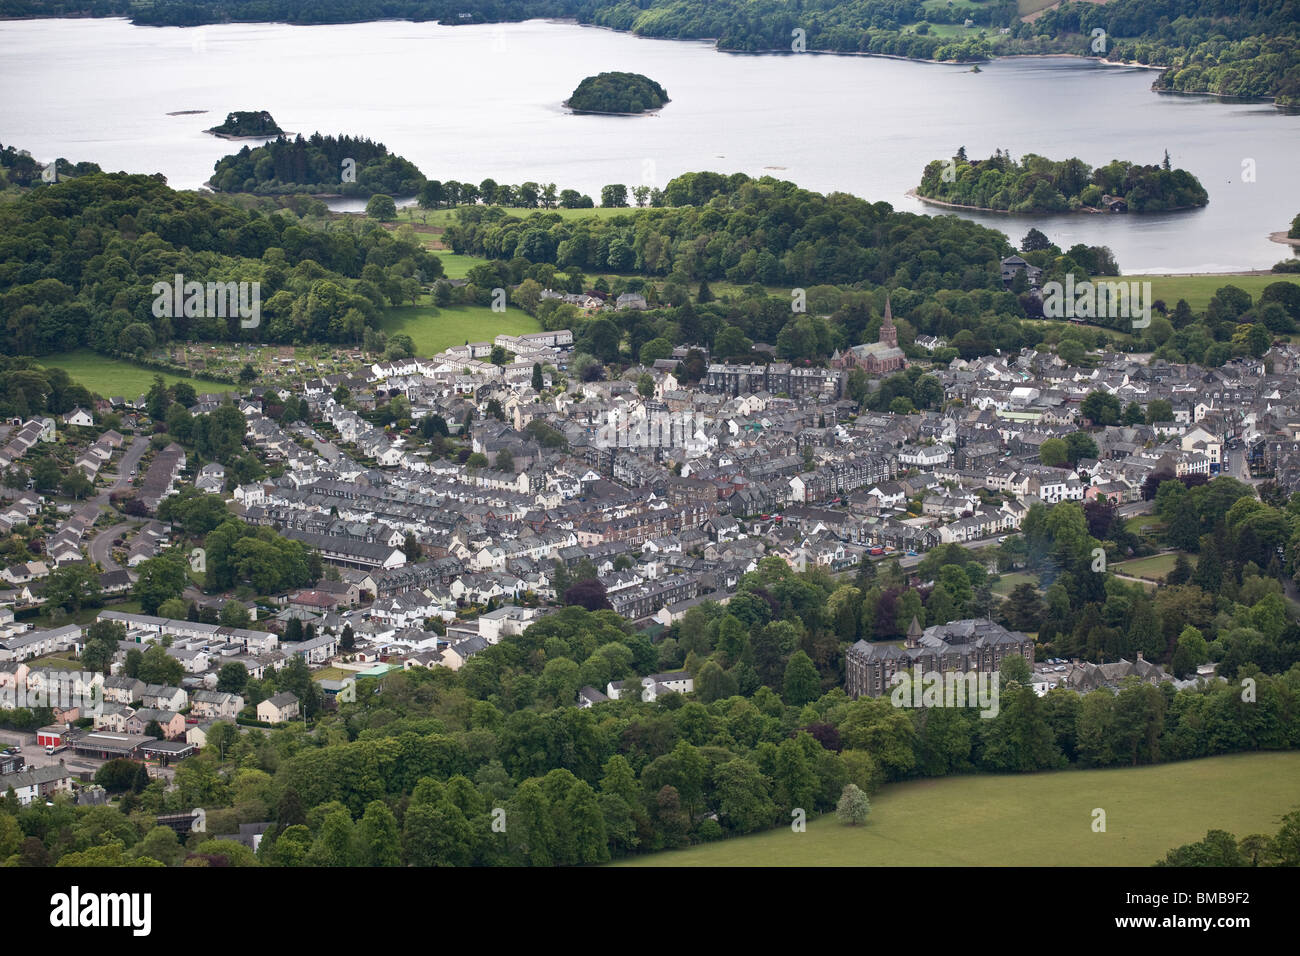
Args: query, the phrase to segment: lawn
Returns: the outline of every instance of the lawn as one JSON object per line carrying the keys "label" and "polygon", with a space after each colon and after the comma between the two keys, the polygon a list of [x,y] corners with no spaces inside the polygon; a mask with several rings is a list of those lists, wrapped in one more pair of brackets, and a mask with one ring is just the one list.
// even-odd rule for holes
{"label": "lawn", "polygon": [[1174,567],[1178,556],[1177,551],[1118,563],[1111,566],[1111,570],[1126,575],[1156,581],[1162,581]]}
{"label": "lawn", "polygon": [[312,673],[312,677],[314,681],[331,680],[342,680],[346,677],[356,672],[346,671],[336,667],[325,667]]}
{"label": "lawn", "polygon": [[[1026,775],[973,775],[888,785],[873,797],[869,821],[859,828],[843,826],[831,814],[810,820],[804,834],[787,828],[624,861],[623,865],[684,866],[1150,866],[1176,846],[1202,839],[1208,829],[1224,829],[1238,836],[1277,832],[1281,816],[1300,806],[1300,752],[1241,754],[1138,768],[1063,771]],[[1094,810],[1104,809],[1106,832],[1093,832]]]}
{"label": "lawn", "polygon": [[460,345],[466,342],[491,341],[498,333],[517,334],[541,331],[540,323],[520,309],[511,305],[504,313],[493,312],[489,306],[452,306],[441,309],[428,305],[391,308],[385,311],[378,327],[390,336],[401,333],[411,336],[419,356],[433,355],[452,345]]}
{"label": "lawn", "polygon": [[238,391],[235,386],[207,379],[197,378],[156,371],[125,360],[105,356],[86,349],[44,356],[37,360],[43,366],[64,368],[75,382],[79,382],[92,392],[105,396],[123,396],[133,399],[147,392],[152,385],[155,374],[161,374],[168,385],[181,381],[187,382],[199,392]]}
{"label": "lawn", "polygon": [[[1198,275],[1166,275],[1135,275],[1119,277],[1093,277],[1095,281],[1151,281],[1153,300],[1163,300],[1171,312],[1179,299],[1185,299],[1194,312],[1200,312],[1204,310],[1218,289],[1228,285],[1236,286],[1249,294],[1254,302],[1266,287],[1278,281],[1300,282],[1300,276],[1276,274]],[[1279,259],[1285,257],[1279,252]]]}
{"label": "lawn", "polygon": [[1032,574],[1021,572],[1003,573],[999,580],[992,588],[993,593],[1001,595],[1005,597],[1010,595],[1015,588],[1024,583],[1038,584],[1037,577]]}
{"label": "lawn", "polygon": [[49,669],[75,671],[83,669],[81,664],[64,656],[54,654],[27,662],[30,670],[42,669]]}
{"label": "lawn", "polygon": [[1126,529],[1136,534],[1155,534],[1163,529],[1163,523],[1156,514],[1142,514],[1125,519]]}
{"label": "lawn", "polygon": [[437,251],[436,253],[443,264],[445,277],[449,279],[460,279],[465,278],[473,267],[483,264],[487,264],[490,260],[472,256],[456,254],[451,252]]}

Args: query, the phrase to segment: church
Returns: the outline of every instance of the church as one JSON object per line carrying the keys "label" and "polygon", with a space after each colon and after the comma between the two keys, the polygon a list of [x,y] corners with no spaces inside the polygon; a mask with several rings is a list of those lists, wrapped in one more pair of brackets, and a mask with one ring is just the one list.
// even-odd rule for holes
{"label": "church", "polygon": [[887,297],[882,324],[877,342],[856,346],[843,353],[835,351],[830,363],[833,368],[848,370],[858,368],[872,375],[882,375],[903,369],[907,364],[904,352],[897,345],[897,329],[893,322],[890,301]]}

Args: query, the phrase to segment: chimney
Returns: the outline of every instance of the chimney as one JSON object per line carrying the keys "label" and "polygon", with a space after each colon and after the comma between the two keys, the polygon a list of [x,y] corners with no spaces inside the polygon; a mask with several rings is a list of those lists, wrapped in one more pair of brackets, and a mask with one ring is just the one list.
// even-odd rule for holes
{"label": "chimney", "polygon": [[1136,652],[1136,657],[1137,661],[1144,661],[1144,653],[1140,650]]}

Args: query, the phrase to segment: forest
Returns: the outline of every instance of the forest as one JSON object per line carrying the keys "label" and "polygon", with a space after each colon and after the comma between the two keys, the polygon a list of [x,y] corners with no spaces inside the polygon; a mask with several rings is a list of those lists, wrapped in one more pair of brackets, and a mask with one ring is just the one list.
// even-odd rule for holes
{"label": "forest", "polygon": [[921,196],[961,205],[1021,213],[1104,210],[1104,197],[1123,198],[1130,213],[1151,213],[1205,206],[1209,195],[1195,176],[1183,169],[1171,169],[1167,152],[1161,165],[1141,165],[1117,159],[1094,169],[1076,157],[1057,162],[1035,154],[1026,154],[1019,163],[999,149],[986,160],[968,160],[963,147],[951,160],[934,160],[927,165],[917,192]]}
{"label": "forest", "polygon": [[389,153],[384,145],[362,138],[346,136],[326,136],[316,133],[306,140],[300,135],[291,140],[283,135],[259,147],[244,146],[238,153],[224,157],[216,163],[210,185],[218,191],[274,195],[294,193],[317,193],[356,196],[388,195],[393,196],[414,196],[425,182],[423,174],[408,160]]}
{"label": "forest", "polygon": [[288,207],[264,214],[193,193],[171,190],[158,175],[93,174],[35,188],[0,206],[0,306],[7,317],[3,348],[12,355],[39,355],[84,347],[141,355],[173,339],[233,340],[247,334],[234,318],[155,317],[150,309],[152,283],[179,273],[198,281],[260,281],[263,323],[257,332],[261,340],[285,342],[358,342],[388,305],[413,301],[427,284],[443,275],[442,261],[415,242],[403,240],[372,222],[329,232],[304,226]]}
{"label": "forest", "polygon": [[657,109],[669,101],[667,93],[661,85],[641,74],[622,72],[605,72],[597,75],[584,78],[565,103],[570,109],[579,112],[620,113],[641,113]]}
{"label": "forest", "polygon": [[[1244,5],[1234,0],[1120,0],[1105,4],[1065,2],[1030,23],[1018,20],[1016,3],[1003,0],[972,6],[927,8],[914,0],[808,0],[796,8],[783,0],[385,0],[157,0],[146,7],[126,0],[0,0],[0,18],[70,15],[124,16],[139,24],[184,26],[228,22],[345,23],[381,19],[437,20],[451,25],[561,17],[652,37],[680,39],[716,38],[720,50],[793,52],[800,41],[807,51],[880,54],[941,61],[983,60],[995,55],[1065,53],[1168,67],[1156,80],[1156,89],[1233,96],[1274,97],[1279,106],[1300,103],[1300,23],[1291,0],[1264,0]],[[965,37],[943,37],[922,28],[926,22],[962,24],[969,17],[981,30]],[[1100,28],[1107,34],[1103,48],[1094,50],[1092,30]]]}
{"label": "forest", "polygon": [[[894,708],[887,698],[851,700],[814,661],[826,646],[840,647],[852,586],[837,586],[823,574],[797,574],[775,558],[747,576],[731,606],[703,605],[656,646],[611,612],[569,607],[531,626],[523,636],[486,649],[457,671],[418,669],[362,680],[355,701],[319,715],[314,724],[238,733],[232,724],[214,724],[202,754],[179,765],[171,792],[124,761],[105,765],[97,780],[122,801],[115,807],[74,807],[62,801],[23,808],[0,799],[0,857],[18,865],[194,865],[280,866],[581,865],[788,826],[793,809],[826,813],[850,782],[870,794],[887,782],[969,773],[1020,773],[1081,767],[1132,766],[1240,751],[1291,749],[1300,744],[1300,666],[1273,673],[1247,664],[1236,673],[1254,678],[1256,699],[1247,705],[1234,682],[1187,690],[1138,684],[1083,694],[1058,689],[1040,698],[1028,684],[1024,663],[1004,667],[999,715],[984,720],[974,708]],[[577,689],[681,665],[683,653],[697,680],[693,700],[669,693],[657,701],[613,700],[585,711],[572,705]],[[265,683],[223,672],[223,686],[257,700],[285,686],[314,699],[309,673],[296,662]],[[171,828],[155,826],[156,813],[207,809],[207,831],[179,843]],[[274,823],[255,853],[221,836],[258,820]],[[944,580],[967,574],[962,565],[947,565]]]}

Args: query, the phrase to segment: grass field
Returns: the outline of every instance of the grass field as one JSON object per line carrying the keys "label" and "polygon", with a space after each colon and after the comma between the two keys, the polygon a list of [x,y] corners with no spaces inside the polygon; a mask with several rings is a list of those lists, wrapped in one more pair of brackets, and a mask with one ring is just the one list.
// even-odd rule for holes
{"label": "grass field", "polygon": [[336,667],[325,667],[312,673],[312,677],[314,681],[331,680],[340,680],[355,672],[345,671]]}
{"label": "grass field", "polygon": [[1135,515],[1126,519],[1125,523],[1128,530],[1136,534],[1155,534],[1163,529],[1163,523],[1157,515],[1151,514]]}
{"label": "grass field", "polygon": [[1036,575],[1020,572],[1003,573],[999,580],[992,588],[993,593],[1008,596],[1019,585],[1026,583],[1037,585],[1037,579]]}
{"label": "grass field", "polygon": [[1111,570],[1125,575],[1162,582],[1175,565],[1178,553],[1173,552],[1117,563],[1111,566]]}
{"label": "grass field", "polygon": [[[637,207],[599,207],[572,209],[557,208],[548,210],[502,207],[508,216],[514,218],[526,218],[537,213],[557,214],[564,220],[587,219],[606,219],[637,212]],[[409,207],[398,211],[397,223],[409,222],[415,225],[424,225],[443,228],[456,220],[456,208],[429,210],[422,210],[418,207]]]}
{"label": "grass field", "polygon": [[453,306],[441,309],[426,305],[389,308],[385,311],[378,327],[390,335],[401,333],[411,336],[419,356],[430,356],[452,345],[460,345],[466,342],[491,341],[498,333],[517,334],[541,331],[540,323],[517,307],[510,307],[503,313],[493,312],[490,307],[476,306]]}
{"label": "grass field", "polygon": [[105,397],[118,396],[134,398],[148,391],[156,374],[161,374],[168,385],[181,381],[188,382],[199,392],[236,391],[237,387],[212,380],[160,372],[120,359],[104,356],[89,350],[84,349],[40,357],[39,361],[43,366],[64,368],[72,378],[93,392]]}
{"label": "grass field", "polygon": [[[1253,301],[1257,301],[1260,294],[1267,286],[1279,281],[1300,282],[1300,275],[1286,274],[1186,275],[1167,275],[1140,275],[1124,276],[1119,279],[1130,281],[1150,281],[1152,285],[1152,295],[1155,300],[1163,300],[1171,312],[1179,299],[1185,299],[1194,312],[1204,311],[1218,289],[1228,285],[1236,286],[1249,294]],[[1094,281],[1120,281],[1113,277],[1094,277]],[[1278,259],[1285,257],[1280,253]]]}
{"label": "grass field", "polygon": [[[1150,866],[1174,847],[1201,839],[1209,829],[1225,829],[1240,838],[1251,833],[1276,833],[1282,815],[1300,806],[1300,752],[1242,754],[1139,768],[1065,771],[1027,775],[975,775],[888,785],[873,797],[869,822],[858,828],[841,825],[832,814],[809,821],[806,833],[794,833],[788,828],[625,861],[620,865],[676,866]],[[1095,808],[1105,810],[1106,832],[1092,831]]]}
{"label": "grass field", "polygon": [[82,669],[80,663],[72,660],[65,656],[55,654],[29,661],[28,666],[30,670],[41,669],[67,670],[73,671]]}
{"label": "grass field", "polygon": [[445,277],[449,279],[460,279],[465,278],[470,270],[475,266],[488,263],[490,260],[478,257],[457,254],[444,251],[436,251],[443,264]]}

